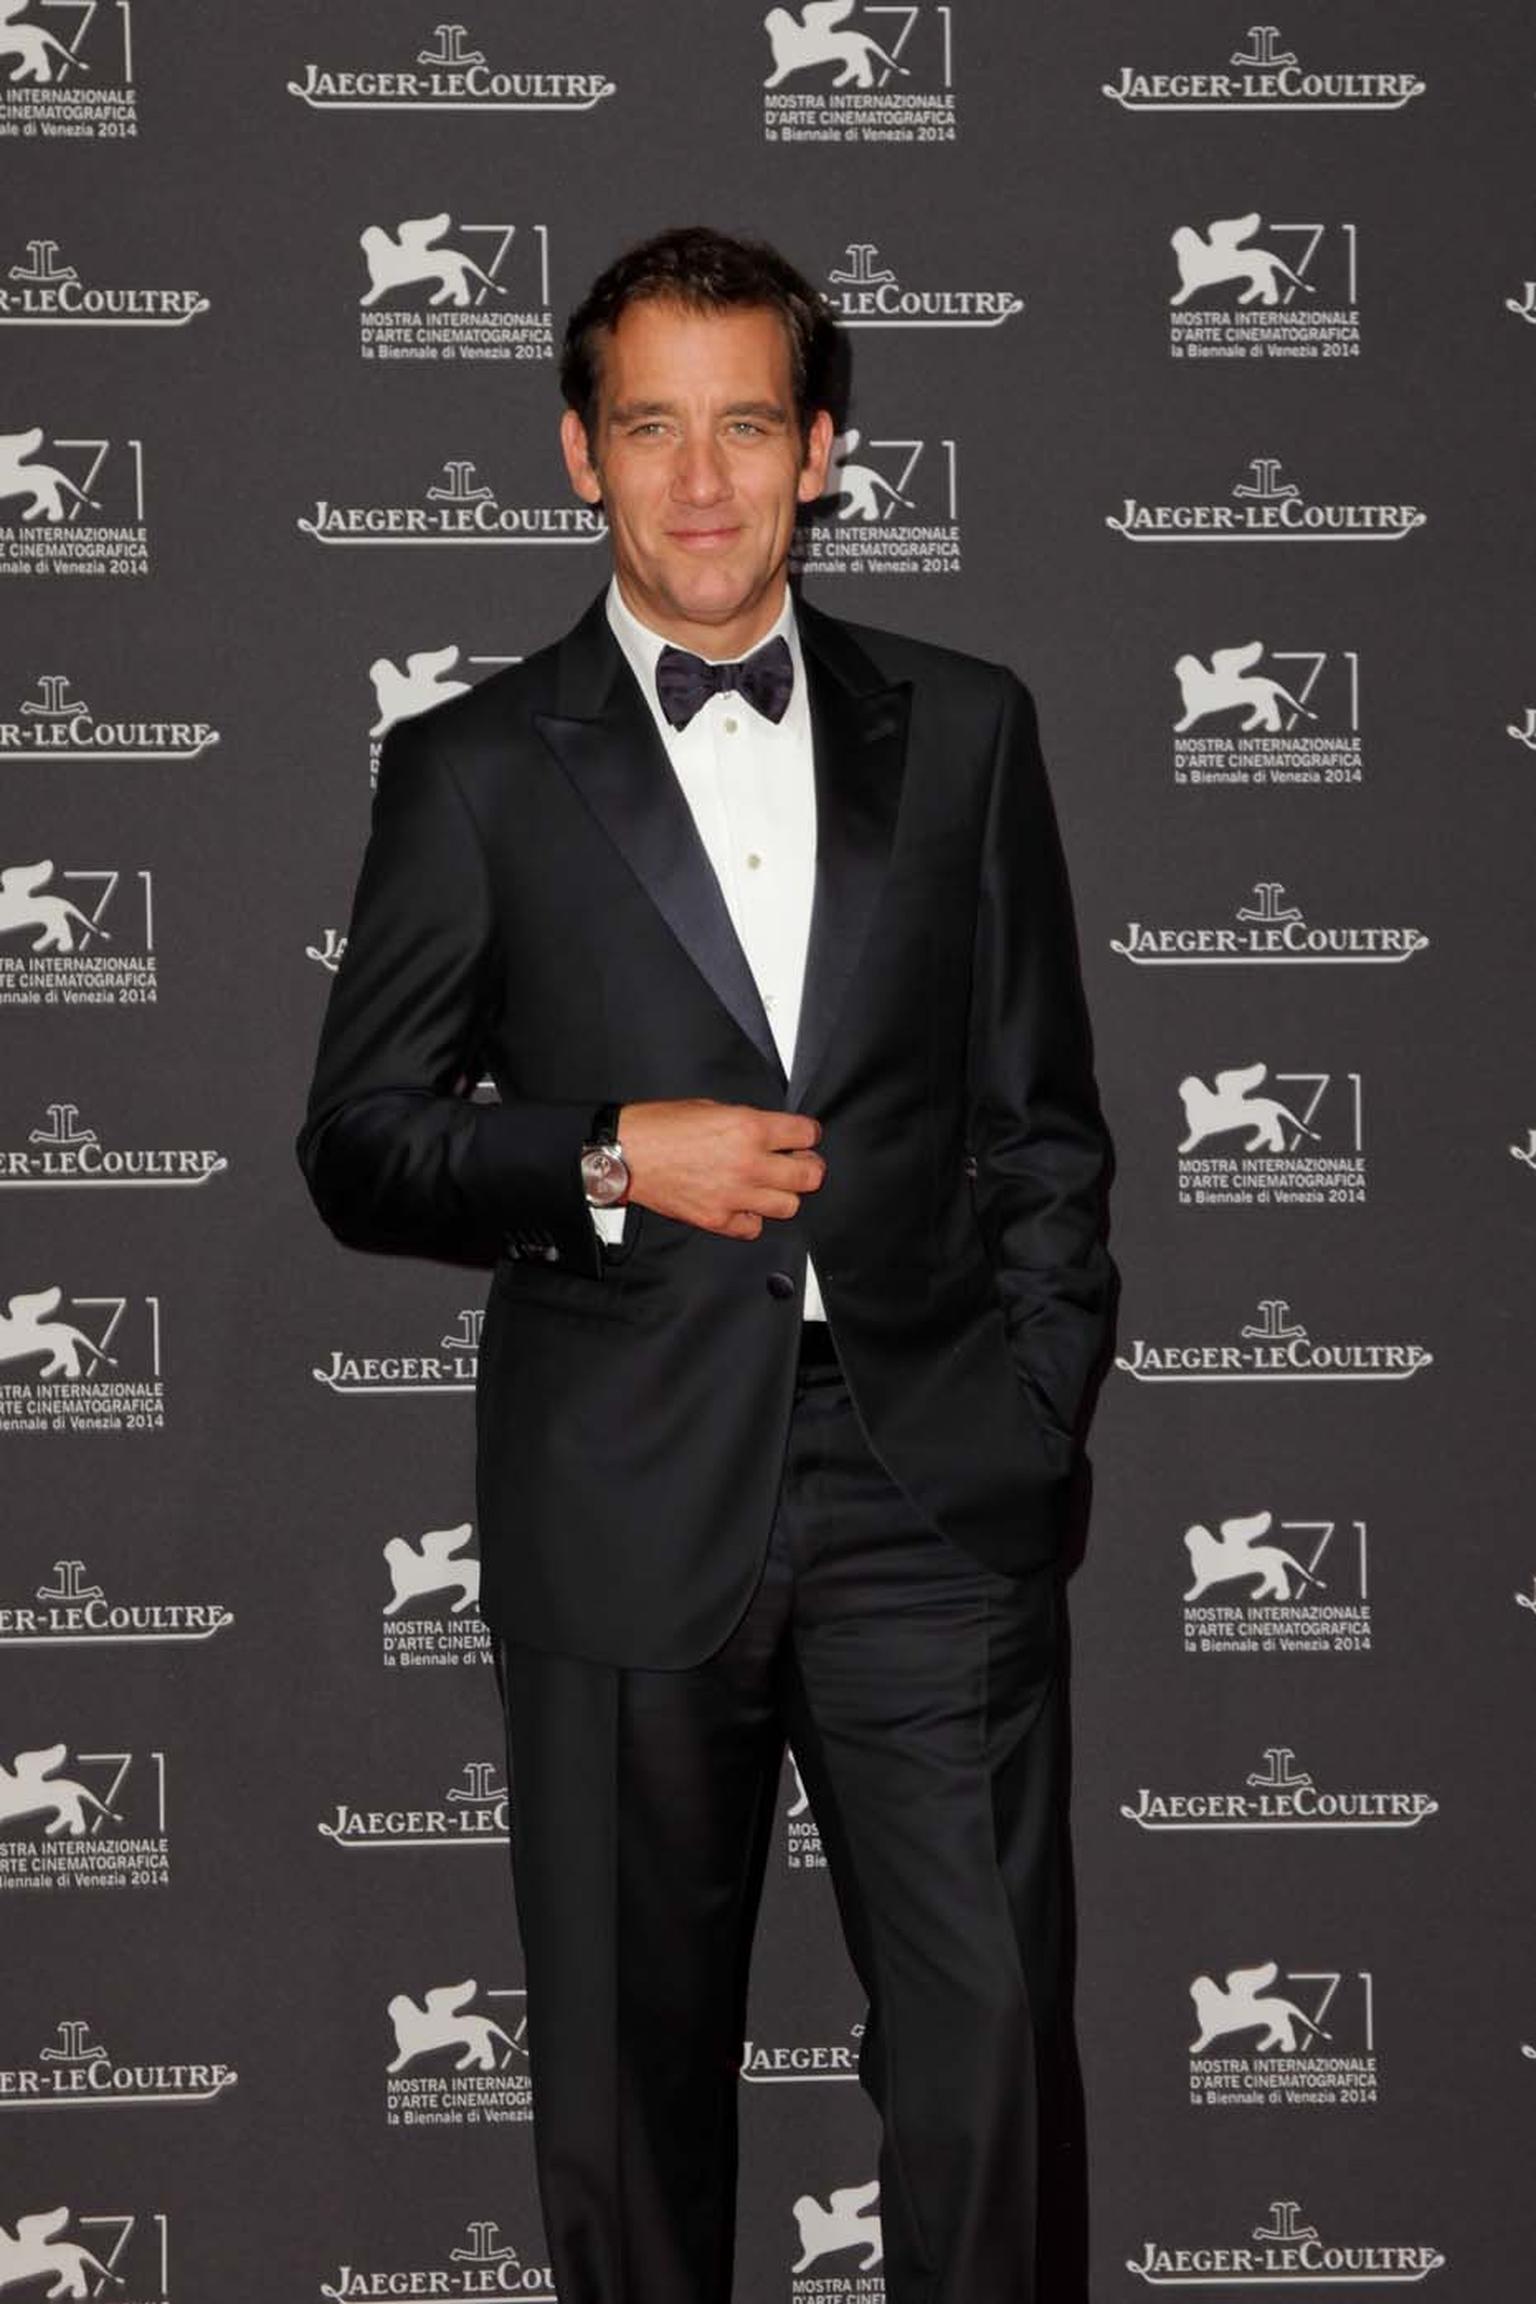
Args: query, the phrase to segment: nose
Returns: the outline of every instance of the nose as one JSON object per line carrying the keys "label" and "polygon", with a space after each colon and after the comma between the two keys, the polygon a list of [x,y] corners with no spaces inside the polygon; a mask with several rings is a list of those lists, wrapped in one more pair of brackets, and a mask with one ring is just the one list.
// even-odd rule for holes
{"label": "nose", "polygon": [[679,447],[673,478],[673,489],[684,501],[697,505],[716,503],[730,492],[730,479],[723,448],[711,433],[686,436]]}

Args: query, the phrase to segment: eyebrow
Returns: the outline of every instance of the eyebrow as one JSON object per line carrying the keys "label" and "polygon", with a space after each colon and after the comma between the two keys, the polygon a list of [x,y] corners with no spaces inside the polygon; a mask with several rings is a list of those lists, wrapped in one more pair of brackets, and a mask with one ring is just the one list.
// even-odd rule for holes
{"label": "eyebrow", "polygon": [[[677,403],[663,400],[634,400],[616,404],[608,411],[608,422],[621,423],[641,418],[676,414]],[[787,421],[787,410],[776,401],[744,400],[728,404],[720,413],[728,417],[755,416],[781,423]]]}

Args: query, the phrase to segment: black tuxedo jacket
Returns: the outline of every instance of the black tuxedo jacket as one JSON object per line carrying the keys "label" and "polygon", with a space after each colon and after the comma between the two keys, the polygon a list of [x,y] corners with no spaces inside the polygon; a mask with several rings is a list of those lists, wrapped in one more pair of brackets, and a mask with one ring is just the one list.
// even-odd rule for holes
{"label": "black tuxedo jacket", "polygon": [[[648,707],[609,628],[601,596],[564,640],[388,733],[345,956],[334,981],[299,1151],[315,1202],[338,1238],[354,1246],[496,1262],[479,1351],[477,1465],[485,1617],[504,1637],[614,1663],[680,1667],[711,1652],[750,1597],[767,1541],[790,1415],[806,1258],[812,1255],[855,1406],[873,1451],[938,1532],[997,1569],[1021,1574],[1058,1553],[1084,1405],[1103,1340],[1113,1277],[1101,1226],[1106,1161],[1066,883],[1027,691],[996,665],[799,608],[812,718],[818,829],[813,911],[793,1074],[786,1082],[754,981]],[[600,1246],[578,1177],[578,1150],[597,1104],[694,1095],[818,1115],[828,1173],[794,1218],[742,1243],[631,1206],[621,1248]],[[500,1104],[467,1099],[482,1068],[495,1078]]]}

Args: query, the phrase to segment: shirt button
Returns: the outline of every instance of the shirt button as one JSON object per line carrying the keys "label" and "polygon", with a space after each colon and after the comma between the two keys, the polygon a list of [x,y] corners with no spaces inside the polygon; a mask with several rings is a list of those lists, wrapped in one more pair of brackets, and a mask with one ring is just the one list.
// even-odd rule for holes
{"label": "shirt button", "polygon": [[739,721],[733,716],[724,718],[723,725],[724,732],[730,736],[738,732]]}
{"label": "shirt button", "polygon": [[783,1272],[775,1271],[767,1275],[766,1286],[770,1295],[779,1300],[788,1300],[795,1294],[795,1285],[791,1276]]}
{"label": "shirt button", "polygon": [[746,862],[748,869],[753,870],[760,868],[762,861],[761,855],[757,852],[749,852],[746,857]]}

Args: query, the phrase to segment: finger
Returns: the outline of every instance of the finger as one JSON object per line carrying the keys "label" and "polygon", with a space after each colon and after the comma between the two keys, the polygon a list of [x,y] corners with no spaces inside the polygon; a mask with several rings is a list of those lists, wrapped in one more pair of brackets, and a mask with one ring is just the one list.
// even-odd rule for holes
{"label": "finger", "polygon": [[786,1152],[766,1154],[745,1164],[730,1186],[733,1191],[760,1192],[764,1191],[801,1193],[818,1189],[825,1177],[826,1165],[818,1154],[804,1151]]}
{"label": "finger", "polygon": [[775,1150],[802,1150],[811,1148],[819,1142],[822,1133],[820,1121],[812,1116],[798,1113],[772,1111],[758,1114],[762,1125],[759,1139],[767,1148]]}
{"label": "finger", "polygon": [[799,1196],[791,1192],[773,1189],[754,1189],[749,1187],[745,1195],[745,1204],[748,1210],[776,1220],[786,1220],[796,1215],[799,1208]]}
{"label": "finger", "polygon": [[826,1175],[826,1163],[819,1154],[808,1152],[786,1152],[773,1155],[772,1185],[801,1194],[819,1189]]}
{"label": "finger", "polygon": [[751,1240],[760,1237],[764,1220],[760,1215],[746,1211],[736,1211],[716,1228],[721,1235],[744,1240]]}

